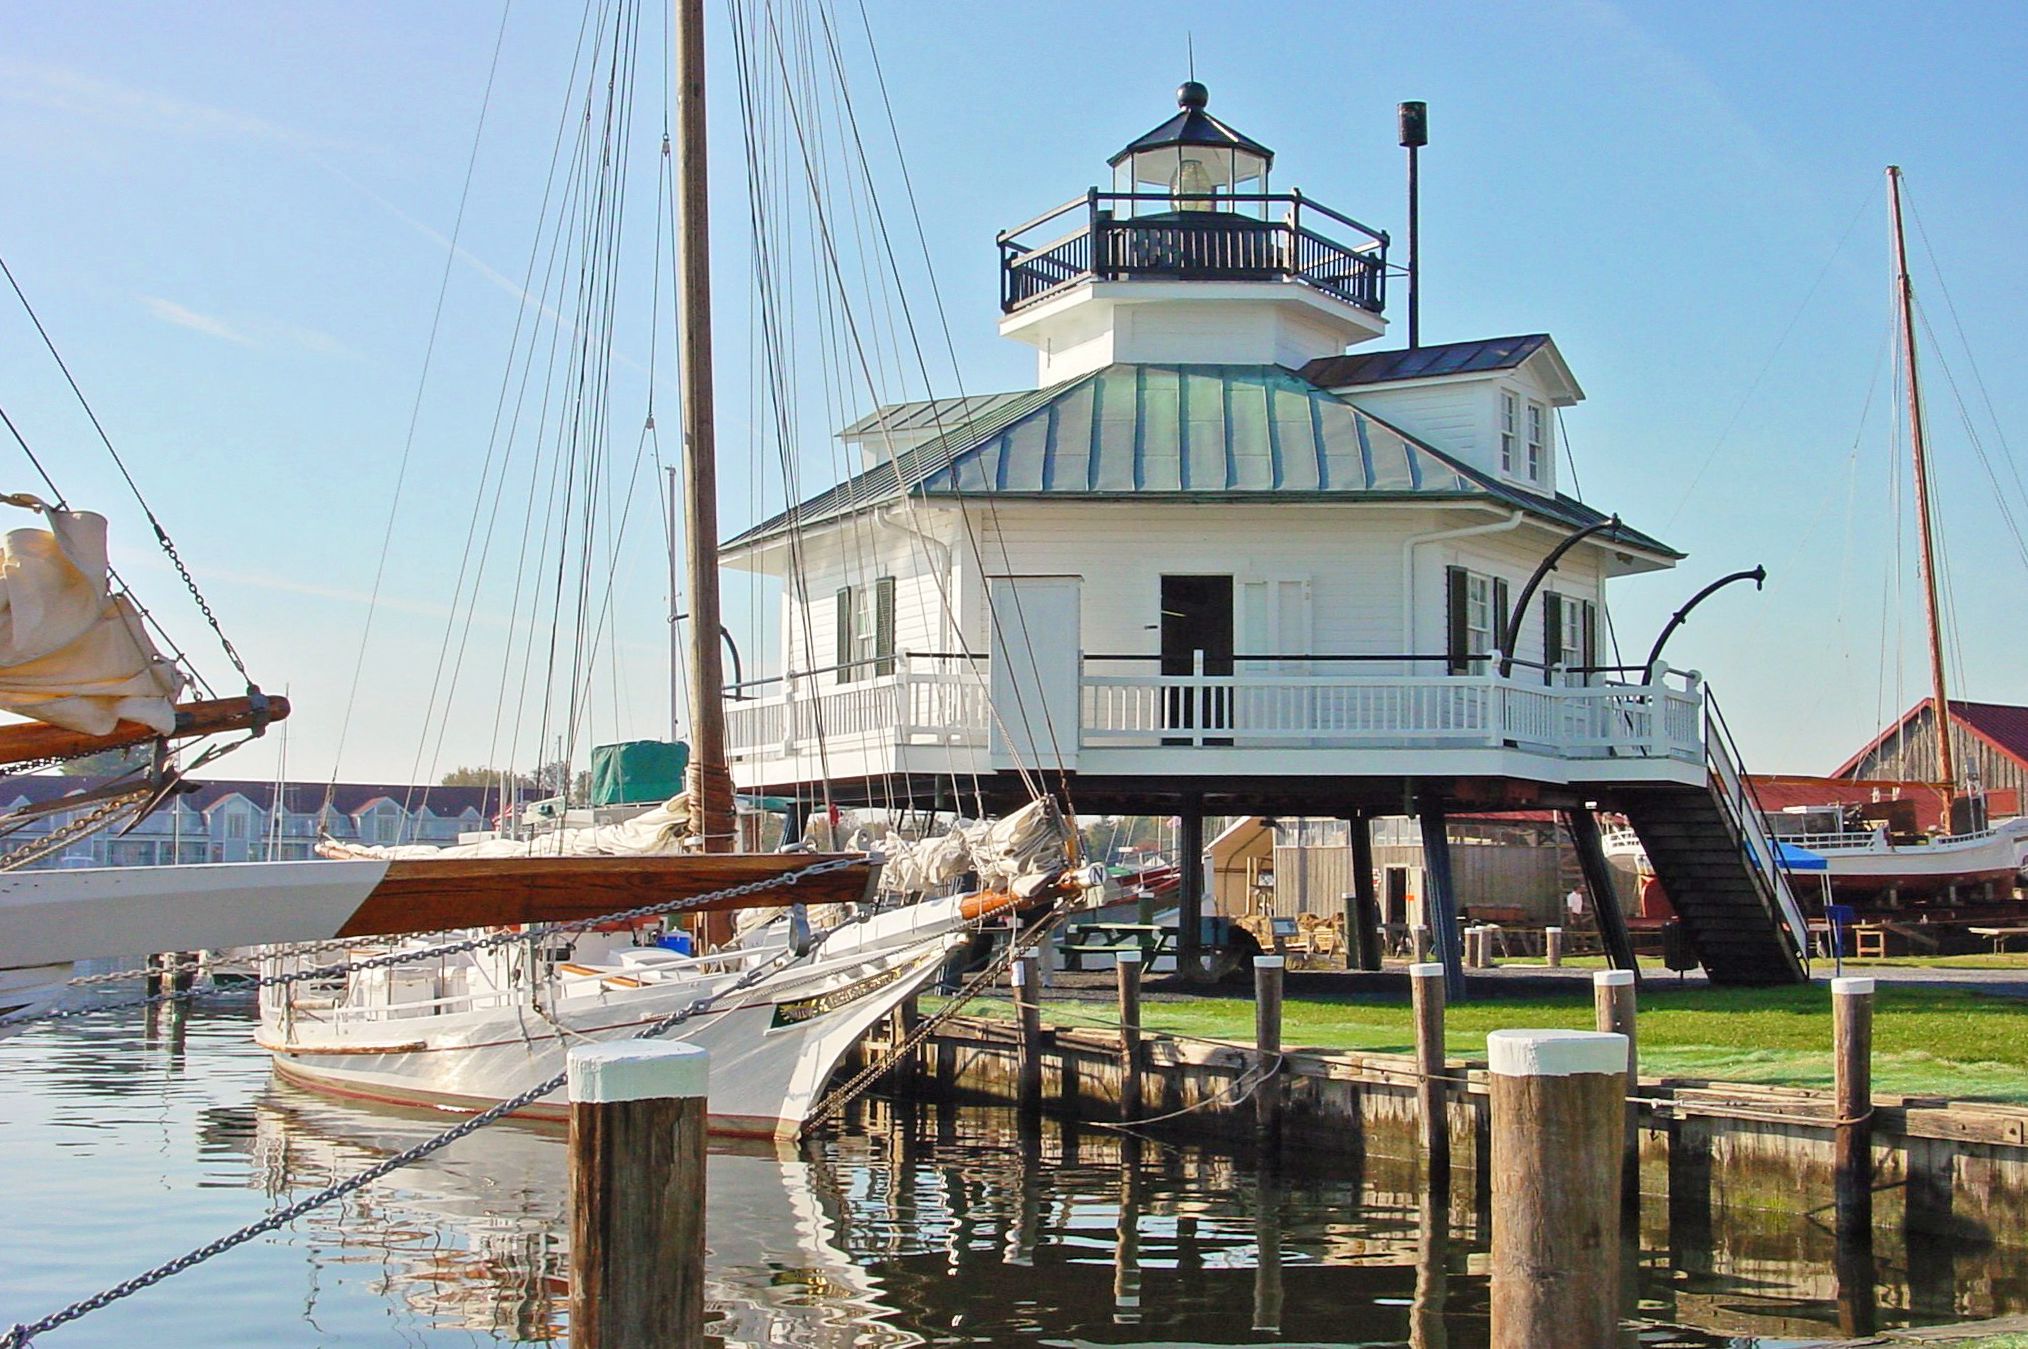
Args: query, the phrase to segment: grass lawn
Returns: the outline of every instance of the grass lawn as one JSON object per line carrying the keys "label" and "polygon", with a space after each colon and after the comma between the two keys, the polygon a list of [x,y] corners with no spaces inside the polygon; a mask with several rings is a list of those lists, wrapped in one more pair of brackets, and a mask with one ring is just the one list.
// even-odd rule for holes
{"label": "grass lawn", "polygon": [[[1643,991],[1639,1027],[1643,1072],[1661,1075],[1827,1088],[1832,1084],[1830,994],[1822,986],[1761,989],[1670,988],[1659,981]],[[1876,998],[1873,1081],[1878,1092],[2028,1102],[2028,1003],[1951,988],[1901,988],[1882,984]],[[1284,1044],[1290,1046],[1407,1053],[1414,1044],[1410,1010],[1405,995],[1398,1000],[1367,998],[1288,998],[1284,1012]],[[1483,998],[1447,1009],[1447,1050],[1455,1057],[1483,1059],[1487,1032],[1508,1028],[1591,1028],[1590,989],[1578,986],[1569,997]],[[1155,1031],[1250,1043],[1254,1008],[1249,998],[1200,997],[1144,1003],[1144,1022]],[[1111,1024],[1109,1004],[1047,1000],[1044,1019],[1061,1024]],[[983,999],[973,1005],[980,1015],[1012,1016],[1010,1003]]]}

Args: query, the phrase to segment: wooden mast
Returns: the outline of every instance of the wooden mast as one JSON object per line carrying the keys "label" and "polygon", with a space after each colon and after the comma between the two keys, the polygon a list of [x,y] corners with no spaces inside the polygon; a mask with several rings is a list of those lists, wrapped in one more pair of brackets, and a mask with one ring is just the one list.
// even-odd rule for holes
{"label": "wooden mast", "polygon": [[691,757],[687,778],[693,825],[707,852],[731,852],[736,842],[732,784],[726,757],[723,721],[711,326],[703,0],[674,0],[676,103],[677,285],[683,434],[684,508],[690,592]]}
{"label": "wooden mast", "polygon": [[1901,171],[1897,165],[1886,168],[1891,213],[1898,317],[1903,356],[1919,535],[1920,567],[1924,587],[1933,693],[1932,709],[1938,738],[1938,775],[1948,800],[1956,793],[1956,775],[1946,686],[1925,430],[1919,386],[1913,318],[1913,291],[1907,264],[1901,198]]}

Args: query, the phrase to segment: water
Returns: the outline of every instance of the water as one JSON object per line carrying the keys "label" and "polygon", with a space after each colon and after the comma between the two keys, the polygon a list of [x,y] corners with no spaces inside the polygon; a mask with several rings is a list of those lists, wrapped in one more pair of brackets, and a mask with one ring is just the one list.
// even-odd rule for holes
{"label": "water", "polygon": [[[908,1112],[870,1102],[844,1131],[795,1148],[714,1153],[709,1174],[712,1331],[730,1345],[883,1346],[961,1343],[1091,1345],[1256,1343],[1477,1346],[1487,1343],[1484,1198],[1464,1193],[1431,1205],[1408,1165],[1377,1157],[1329,1167],[1311,1155],[1275,1174],[1213,1150],[1143,1142],[1103,1130],[1020,1132],[1006,1113],[934,1106]],[[0,1040],[0,1324],[41,1315],[259,1217],[442,1128],[442,1116],[342,1105],[272,1080],[246,1009],[206,1005],[183,1017],[107,1016]],[[47,1346],[561,1343],[566,1333],[567,1271],[563,1133],[553,1126],[496,1125],[365,1191],[47,1336]],[[1835,1333],[1855,1302],[1802,1217],[1794,1238],[1715,1232],[1710,1249],[1671,1251],[1665,1216],[1628,1243],[1629,1314],[1656,1325],[1627,1340],[1653,1346],[1755,1345]],[[1880,1326],[2004,1313],[2028,1307],[2028,1278],[2016,1253],[1964,1250],[1942,1256],[1943,1286],[1910,1292],[1916,1262],[1887,1251],[1858,1300],[1873,1303]],[[1714,1335],[1658,1328],[1671,1321],[1698,1321]]]}

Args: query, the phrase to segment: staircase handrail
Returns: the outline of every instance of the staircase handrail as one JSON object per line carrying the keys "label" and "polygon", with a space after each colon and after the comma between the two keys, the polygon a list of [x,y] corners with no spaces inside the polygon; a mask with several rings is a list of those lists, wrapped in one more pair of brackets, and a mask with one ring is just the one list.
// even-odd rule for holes
{"label": "staircase handrail", "polygon": [[1764,868],[1759,868],[1766,877],[1798,955],[1808,964],[1809,932],[1789,880],[1793,870],[1786,864],[1765,824],[1765,813],[1757,791],[1743,767],[1744,761],[1714,696],[1707,686],[1705,691],[1707,763],[1719,779],[1724,807],[1736,830],[1751,850],[1766,859]]}

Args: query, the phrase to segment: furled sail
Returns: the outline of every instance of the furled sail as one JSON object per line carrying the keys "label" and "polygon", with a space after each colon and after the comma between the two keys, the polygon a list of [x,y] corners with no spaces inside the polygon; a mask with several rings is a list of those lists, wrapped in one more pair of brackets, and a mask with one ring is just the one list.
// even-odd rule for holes
{"label": "furled sail", "polygon": [[41,512],[49,527],[13,529],[0,538],[0,708],[86,735],[109,735],[122,720],[138,723],[166,736],[176,729],[174,701],[187,682],[182,672],[155,649],[130,598],[111,592],[108,575],[107,523],[99,514],[58,509],[29,494],[13,494],[0,501]]}
{"label": "furled sail", "polygon": [[687,794],[679,794],[661,805],[619,823],[562,829],[529,839],[497,838],[476,843],[445,846],[418,844],[383,846],[355,844],[328,838],[318,842],[317,855],[332,859],[426,859],[433,860],[540,856],[661,856],[694,851]]}

